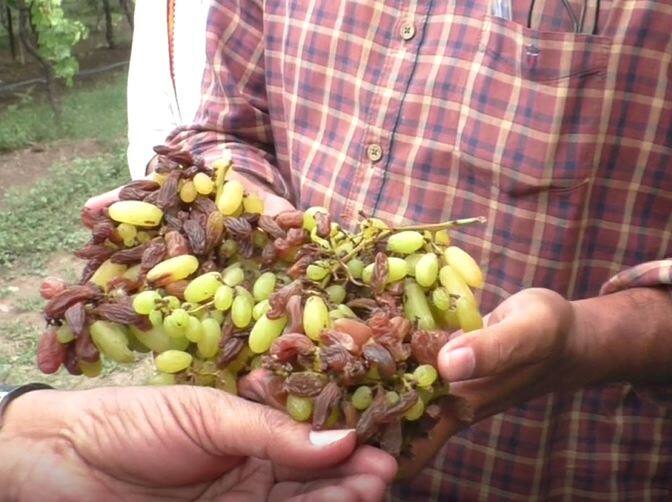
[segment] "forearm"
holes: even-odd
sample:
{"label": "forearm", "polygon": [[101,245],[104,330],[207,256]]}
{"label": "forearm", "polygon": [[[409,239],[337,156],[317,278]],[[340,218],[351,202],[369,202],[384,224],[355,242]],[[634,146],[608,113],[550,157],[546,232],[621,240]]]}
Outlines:
{"label": "forearm", "polygon": [[672,297],[667,289],[646,287],[628,289],[612,294],[573,302],[576,313],[576,349],[578,357],[582,358],[591,381],[625,381],[644,384],[665,383],[672,383]]}

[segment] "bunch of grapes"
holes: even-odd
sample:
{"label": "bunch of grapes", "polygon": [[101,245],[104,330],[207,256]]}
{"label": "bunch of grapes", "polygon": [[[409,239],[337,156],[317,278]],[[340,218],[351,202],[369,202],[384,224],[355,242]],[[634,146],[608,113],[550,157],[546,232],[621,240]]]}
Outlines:
{"label": "bunch of grapes", "polygon": [[356,233],[343,230],[322,207],[284,212],[273,218],[263,214],[263,201],[227,175],[232,163],[225,159],[210,167],[195,155],[158,147],[158,167],[152,180],[133,181],[121,189],[118,200],[100,214],[85,210],[82,218],[93,234],[89,243],[74,254],[87,261],[79,284],[71,285],[49,277],[40,291],[48,301],[44,311],[48,326],[39,343],[38,364],[43,373],[55,373],[63,365],[71,374],[98,375],[103,356],[120,363],[132,363],[139,352],[153,352],[156,371],[150,384],[186,384],[210,386],[282,409],[297,421],[310,422],[313,428],[355,428],[361,441],[379,446],[396,456],[408,451],[409,440],[430,430],[452,397],[437,371],[437,355],[453,330],[471,331],[483,325],[472,289],[483,286],[483,276],[476,262],[463,250],[450,244],[450,228],[482,220],[477,218],[430,225],[394,228],[375,218],[363,218]]}

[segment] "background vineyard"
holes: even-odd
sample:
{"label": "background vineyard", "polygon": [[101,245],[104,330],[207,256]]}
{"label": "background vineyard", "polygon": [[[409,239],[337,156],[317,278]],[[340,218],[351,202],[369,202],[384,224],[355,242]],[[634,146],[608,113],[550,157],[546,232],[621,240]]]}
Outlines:
{"label": "background vineyard", "polygon": [[[79,209],[88,196],[114,187],[128,179],[126,160],[126,75],[132,30],[123,2],[116,0],[23,0],[27,7],[32,8],[34,3],[63,9],[64,19],[80,26],[86,34],[70,46],[70,53],[77,63],[69,84],[66,78],[56,78],[55,89],[61,107],[59,120],[46,92],[44,68],[21,47],[18,38],[18,0],[0,0],[0,382],[19,383],[30,381],[47,381],[35,368],[34,355],[37,338],[43,326],[40,312],[44,303],[38,293],[39,284],[45,275],[60,275],[75,280],[82,266],[66,254],[86,240],[86,234],[79,229],[78,218]],[[114,364],[108,364],[102,376],[91,381],[74,378],[62,373],[48,381],[63,388],[141,381],[145,369],[142,365],[131,375],[116,371]],[[15,36],[13,52],[8,29],[8,14],[11,10]],[[134,5],[129,1],[127,5],[130,13]]]}

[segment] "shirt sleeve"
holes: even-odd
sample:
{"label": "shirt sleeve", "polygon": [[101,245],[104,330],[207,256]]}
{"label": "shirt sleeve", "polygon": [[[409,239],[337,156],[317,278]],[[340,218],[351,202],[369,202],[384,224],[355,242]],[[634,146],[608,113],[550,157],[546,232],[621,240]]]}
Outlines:
{"label": "shirt sleeve", "polygon": [[[672,296],[672,258],[643,263],[624,270],[611,278],[603,285],[600,291],[601,295],[609,294],[629,288],[640,287],[667,287]],[[659,385],[638,385],[633,387],[639,396],[667,409],[672,409],[672,385],[666,384]]]}
{"label": "shirt sleeve", "polygon": [[265,186],[280,196],[286,198],[290,195],[287,185],[277,169],[267,100],[264,61],[263,18],[261,5],[256,2],[234,2],[214,1],[209,12],[207,26],[206,60],[202,84],[202,98],[193,124],[177,128],[168,136],[167,145],[192,151],[203,156],[207,162],[212,162],[223,156],[225,150],[229,151],[237,172]]}

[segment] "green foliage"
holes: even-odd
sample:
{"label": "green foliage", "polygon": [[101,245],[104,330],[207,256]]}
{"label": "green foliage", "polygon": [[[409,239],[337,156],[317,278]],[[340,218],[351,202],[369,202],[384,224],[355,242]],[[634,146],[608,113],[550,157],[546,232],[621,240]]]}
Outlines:
{"label": "green foliage", "polygon": [[106,144],[116,142],[126,133],[126,74],[119,74],[108,78],[107,82],[99,81],[96,87],[75,88],[66,92],[62,97],[63,109],[62,123],[59,127],[55,120],[53,111],[48,104],[41,100],[24,99],[23,102],[8,106],[0,114],[0,151],[18,149],[36,143],[61,139],[95,139]]}
{"label": "green foliage", "polygon": [[73,79],[79,69],[78,62],[72,52],[73,46],[88,35],[88,31],[84,24],[79,21],[66,18],[63,11],[61,0],[32,0],[29,5],[31,10],[32,22],[38,36],[38,53],[52,64],[56,76],[65,80],[68,85],[72,85]]}
{"label": "green foliage", "polygon": [[80,209],[90,196],[107,191],[128,181],[128,174],[125,153],[121,147],[116,152],[89,159],[79,159],[68,165],[60,165],[53,168],[40,180],[28,190],[22,189],[12,189],[7,192],[0,211],[0,266],[10,266],[18,258],[30,257],[33,261],[42,259],[51,252],[72,249],[83,244],[88,239],[88,232],[83,229],[79,220]]}

